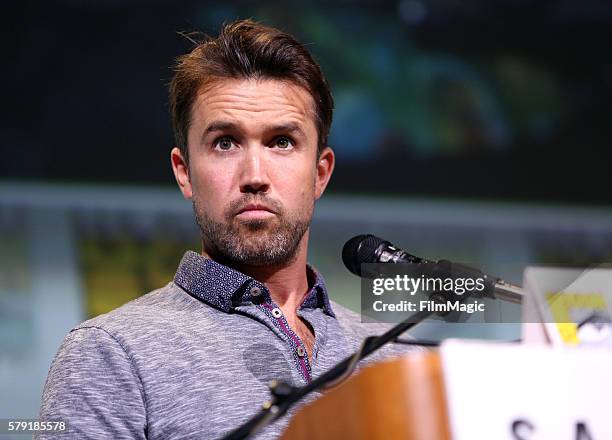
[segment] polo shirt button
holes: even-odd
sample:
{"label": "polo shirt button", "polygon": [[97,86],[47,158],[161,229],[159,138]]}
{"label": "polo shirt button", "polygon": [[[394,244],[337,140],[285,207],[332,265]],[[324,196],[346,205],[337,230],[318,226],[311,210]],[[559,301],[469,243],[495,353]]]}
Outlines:
{"label": "polo shirt button", "polygon": [[251,296],[256,297],[260,296],[261,294],[261,288],[260,288],[257,286],[253,286],[250,290],[250,292]]}
{"label": "polo shirt button", "polygon": [[298,346],[297,349],[297,353],[299,357],[304,357],[306,353],[305,352],[304,348],[302,346]]}
{"label": "polo shirt button", "polygon": [[282,312],[279,308],[275,308],[271,310],[272,314],[275,318],[280,318],[282,316]]}

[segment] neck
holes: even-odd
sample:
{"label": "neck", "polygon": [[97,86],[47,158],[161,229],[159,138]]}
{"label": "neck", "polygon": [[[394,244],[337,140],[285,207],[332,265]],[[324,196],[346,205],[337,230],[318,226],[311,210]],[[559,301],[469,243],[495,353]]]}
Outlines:
{"label": "neck", "polygon": [[[286,314],[294,315],[301,304],[309,288],[307,273],[307,255],[308,231],[302,237],[295,256],[292,260],[282,264],[271,266],[254,266],[238,264],[227,264],[233,268],[263,283],[269,291],[272,299],[283,311]],[[202,255],[211,258],[203,249]]]}

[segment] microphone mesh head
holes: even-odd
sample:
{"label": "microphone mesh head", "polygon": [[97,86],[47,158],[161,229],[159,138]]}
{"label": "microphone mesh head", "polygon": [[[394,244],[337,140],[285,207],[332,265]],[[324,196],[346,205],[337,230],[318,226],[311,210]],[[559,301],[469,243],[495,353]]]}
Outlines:
{"label": "microphone mesh head", "polygon": [[361,277],[361,263],[377,263],[376,250],[385,240],[370,234],[356,236],[347,241],[344,246],[342,252],[342,258],[343,262],[349,271]]}

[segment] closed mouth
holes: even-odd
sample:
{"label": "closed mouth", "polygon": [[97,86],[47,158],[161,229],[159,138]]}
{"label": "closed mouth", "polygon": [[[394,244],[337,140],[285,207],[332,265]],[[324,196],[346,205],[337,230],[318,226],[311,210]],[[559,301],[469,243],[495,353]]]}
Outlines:
{"label": "closed mouth", "polygon": [[249,204],[237,211],[237,215],[240,214],[244,212],[253,211],[266,211],[271,213],[275,213],[272,209],[265,205],[261,204]]}

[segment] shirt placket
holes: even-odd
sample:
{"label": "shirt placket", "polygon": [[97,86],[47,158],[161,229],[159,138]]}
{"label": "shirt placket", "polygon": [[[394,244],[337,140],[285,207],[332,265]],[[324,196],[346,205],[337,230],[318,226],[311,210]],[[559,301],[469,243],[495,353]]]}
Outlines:
{"label": "shirt placket", "polygon": [[313,329],[315,337],[312,349],[312,356],[309,362],[311,370],[311,376],[316,369],[317,359],[322,346],[325,344],[327,331],[327,323],[322,312],[318,314],[316,310],[311,310],[299,309],[297,312],[298,317],[308,322]]}
{"label": "shirt placket", "polygon": [[297,358],[297,362],[301,373],[306,382],[310,382],[312,380],[311,373],[311,366],[304,345],[299,337],[290,327],[280,308],[270,300],[269,302],[266,302],[260,305],[270,316],[273,321],[287,338],[288,343],[291,347],[294,358]]}
{"label": "shirt placket", "polygon": [[265,287],[254,284],[249,289],[250,295],[253,300],[261,299],[261,303],[257,305],[268,317],[277,328],[285,337],[285,339],[290,346],[294,360],[298,366],[299,372],[306,382],[312,381],[312,371],[305,347],[298,335],[291,329],[282,311],[271,299]]}

